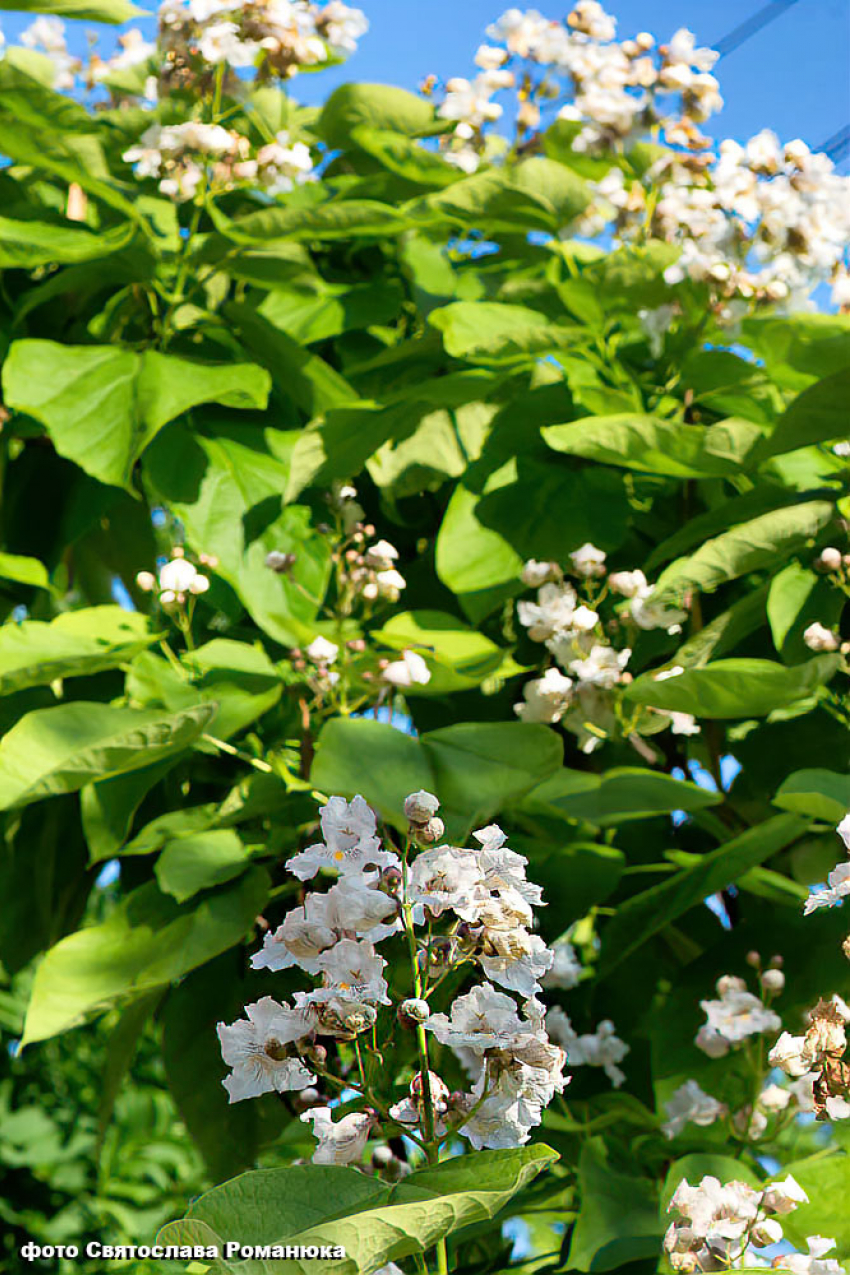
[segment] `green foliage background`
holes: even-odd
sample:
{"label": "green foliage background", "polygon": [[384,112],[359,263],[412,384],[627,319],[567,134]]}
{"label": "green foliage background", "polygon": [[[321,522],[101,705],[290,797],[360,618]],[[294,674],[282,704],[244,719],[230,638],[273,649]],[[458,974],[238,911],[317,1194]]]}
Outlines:
{"label": "green foliage background", "polygon": [[[213,1026],[286,981],[247,971],[260,914],[276,925],[294,893],[283,865],[316,823],[314,792],[361,793],[391,823],[409,790],[438,792],[453,839],[497,816],[547,892],[541,933],[550,942],[576,923],[592,975],[567,998],[580,1031],[609,1016],[631,1046],[623,1092],[584,1070],[541,1129],[560,1164],[528,1185],[513,1161],[497,1171],[488,1205],[462,1207],[452,1260],[465,1273],[508,1269],[505,1217],[523,1216],[530,1228],[533,1270],[655,1271],[669,1184],[740,1158],[721,1132],[691,1128],[671,1146],[658,1131],[662,1100],[689,1076],[710,1084],[724,1069],[693,1048],[699,1005],[721,973],[740,973],[747,950],[785,956],[788,987],[782,1010],[792,1031],[818,995],[848,991],[839,915],[802,923],[801,901],[837,858],[831,824],[847,809],[850,745],[839,656],[810,654],[801,633],[815,619],[838,626],[845,596],[811,568],[819,547],[846,543],[848,464],[828,446],[848,433],[848,316],[752,314],[731,345],[700,285],[663,282],[676,250],[658,242],[607,250],[559,234],[588,203],[588,164],[556,124],[533,153],[468,177],[416,143],[441,128],[429,103],[393,87],[349,84],[318,110],[299,109],[277,88],[255,89],[235,125],[254,137],[257,117],[330,149],[323,179],[270,204],[246,190],[179,208],[133,177],[120,157],[151,120],[140,108],[90,110],[53,92],[11,56],[0,64],[0,148],[13,162],[0,172],[3,382],[0,679],[0,1017],[5,1048],[0,1053],[0,1210],[6,1271],[25,1237],[56,1244],[91,1236],[142,1243],[204,1188],[256,1165],[274,1167],[310,1153],[310,1139],[290,1108],[273,1097],[229,1109]],[[587,758],[560,729],[517,723],[512,708],[541,655],[513,619],[525,559],[559,559],[589,539],[620,569],[641,567],[671,601],[695,598],[685,634],[643,633],[624,702],[696,714],[701,736],[653,736],[649,754],[615,741]],[[380,722],[333,715],[303,728],[303,680],[287,652],[335,629],[319,606],[331,573],[326,491],[352,479],[370,522],[399,548],[408,585],[400,601],[343,630],[384,654],[420,644],[433,677],[405,697],[415,737]],[[780,1149],[814,1202],[800,1211],[799,1234],[835,1234],[849,1258],[847,1133],[838,1126],[825,1148],[811,1127],[789,1126]],[[158,644],[169,623],[134,582],[176,538],[219,561],[194,617],[196,648],[170,663]],[[636,312],[674,297],[683,313],[654,356]],[[670,778],[693,761],[715,776],[728,753],[743,767],[729,792]],[[438,1197],[484,1189],[473,1156],[432,1187]],[[734,884],[733,930],[725,932],[702,899]],[[63,215],[70,182],[87,194],[83,222]],[[81,17],[125,16],[114,4],[64,6]],[[686,673],[657,687],[644,669],[679,663]],[[271,550],[296,555],[290,576],[264,567]],[[640,146],[618,159],[627,176],[646,169]],[[101,865],[117,857],[121,880],[95,889]],[[179,120],[192,106],[176,95],[158,111]],[[114,604],[116,576],[138,609]]]}

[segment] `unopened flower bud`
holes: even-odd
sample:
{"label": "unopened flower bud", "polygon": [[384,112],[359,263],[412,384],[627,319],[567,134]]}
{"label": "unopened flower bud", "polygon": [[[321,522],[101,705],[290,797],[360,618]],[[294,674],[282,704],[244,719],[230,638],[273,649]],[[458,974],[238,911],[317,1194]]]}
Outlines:
{"label": "unopened flower bud", "polygon": [[769,968],[780,969],[784,967],[784,957],[780,954],[774,954],[768,962]]}
{"label": "unopened flower bud", "polygon": [[294,1103],[296,1110],[301,1111],[307,1110],[315,1106],[324,1104],[325,1100],[315,1087],[308,1087],[304,1089],[296,1092],[293,1097]]}
{"label": "unopened flower bud", "polygon": [[325,1047],[319,1044],[313,1044],[302,1051],[303,1058],[309,1063],[311,1063],[318,1067],[323,1067],[327,1060],[327,1051]]}
{"label": "unopened flower bud", "polygon": [[777,993],[783,991],[785,984],[785,975],[781,970],[773,968],[763,971],[760,977],[760,981],[764,990]]}
{"label": "unopened flower bud", "polygon": [[390,866],[383,869],[380,880],[380,889],[385,893],[392,895],[397,894],[402,882],[402,873],[396,866]]}
{"label": "unopened flower bud", "polygon": [[438,798],[425,790],[420,790],[409,795],[404,801],[404,814],[409,821],[414,824],[426,824],[432,817],[436,815],[440,805]]}
{"label": "unopened flower bud", "polygon": [[774,1219],[764,1219],[757,1222],[755,1226],[751,1229],[750,1236],[753,1245],[760,1248],[779,1242],[783,1237],[782,1225]]}
{"label": "unopened flower bud", "polygon": [[145,592],[152,592],[156,587],[156,577],[150,572],[142,571],[136,574],[136,584],[139,589]]}
{"label": "unopened flower bud", "polygon": [[760,953],[754,950],[747,952],[746,959],[747,964],[756,969],[760,968],[761,964],[761,958]]}
{"label": "unopened flower bud", "polygon": [[842,565],[842,555],[839,549],[831,546],[823,549],[816,559],[814,565],[816,569],[826,572],[831,572],[840,570]]}
{"label": "unopened flower bud", "polygon": [[840,646],[840,639],[836,634],[818,622],[814,622],[806,628],[803,634],[804,643],[810,649],[817,652],[829,652],[838,650]]}
{"label": "unopened flower bud", "polygon": [[293,553],[274,550],[267,554],[265,561],[265,565],[276,574],[289,574],[297,560],[297,556]]}
{"label": "unopened flower bud", "polygon": [[445,832],[445,826],[441,818],[434,816],[424,824],[411,824],[411,837],[418,843],[426,845],[432,845],[440,841]]}
{"label": "unopened flower bud", "polygon": [[416,1024],[421,1024],[427,1021],[430,1016],[430,1007],[425,999],[417,998],[409,998],[402,1002],[398,1011],[399,1021],[405,1025]]}

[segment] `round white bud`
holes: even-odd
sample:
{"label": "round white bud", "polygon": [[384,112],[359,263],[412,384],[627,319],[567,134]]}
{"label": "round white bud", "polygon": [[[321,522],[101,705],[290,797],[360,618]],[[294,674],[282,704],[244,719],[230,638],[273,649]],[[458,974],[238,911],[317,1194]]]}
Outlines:
{"label": "round white bud", "polygon": [[439,799],[434,795],[424,790],[420,790],[409,795],[404,801],[404,814],[411,823],[418,824],[426,824],[436,814],[440,807]]}

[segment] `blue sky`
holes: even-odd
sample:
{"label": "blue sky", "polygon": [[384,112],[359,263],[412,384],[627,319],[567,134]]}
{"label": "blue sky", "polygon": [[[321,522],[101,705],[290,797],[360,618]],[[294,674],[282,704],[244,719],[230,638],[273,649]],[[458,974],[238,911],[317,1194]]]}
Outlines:
{"label": "blue sky", "polygon": [[[766,126],[774,129],[783,141],[798,137],[817,147],[850,121],[850,7],[847,0],[799,0],[717,66],[726,105],[722,114],[710,123],[715,135],[744,139]],[[303,101],[317,104],[336,85],[350,79],[377,80],[414,89],[425,74],[468,74],[472,69],[471,59],[487,24],[508,6],[499,0],[359,0],[372,25],[357,54],[343,67],[320,74],[302,76],[293,86],[293,94]],[[605,6],[616,16],[622,38],[645,28],[663,40],[684,24],[694,31],[701,43],[713,44],[763,7],[766,0],[613,0]],[[31,18],[4,13],[1,25],[11,39]],[[537,7],[548,16],[562,17],[569,4],[537,0]],[[87,23],[73,23],[75,48],[84,48]],[[112,40],[108,31],[104,43],[108,48]],[[151,31],[153,21],[141,24]]]}

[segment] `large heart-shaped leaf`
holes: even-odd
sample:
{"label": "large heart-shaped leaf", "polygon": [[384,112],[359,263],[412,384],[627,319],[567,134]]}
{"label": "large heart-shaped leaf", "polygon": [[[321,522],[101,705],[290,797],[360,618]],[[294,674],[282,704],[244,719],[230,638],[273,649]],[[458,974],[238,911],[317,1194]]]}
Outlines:
{"label": "large heart-shaped leaf", "polygon": [[395,1186],[342,1166],[313,1165],[248,1172],[206,1193],[192,1205],[184,1219],[167,1224],[159,1234],[158,1243],[217,1245],[224,1254],[226,1240],[237,1236],[244,1245],[341,1246],[345,1251],[345,1258],[280,1261],[275,1259],[215,1260],[209,1269],[219,1275],[296,1275],[296,1271],[319,1275],[354,1275],[432,1248],[438,1240],[459,1228],[494,1216],[517,1192],[558,1157],[549,1147],[539,1145],[504,1151],[483,1151],[473,1156],[449,1159],[438,1166],[417,1170]]}
{"label": "large heart-shaped leaf", "polygon": [[38,419],[47,428],[57,451],[103,482],[129,487],[134,463],[164,424],[200,403],[219,402],[237,408],[265,408],[271,380],[266,370],[251,364],[207,365],[153,351],[138,353],[115,346],[67,346],[44,340],[23,340],[12,343],[3,368],[3,390],[7,406]]}

